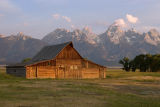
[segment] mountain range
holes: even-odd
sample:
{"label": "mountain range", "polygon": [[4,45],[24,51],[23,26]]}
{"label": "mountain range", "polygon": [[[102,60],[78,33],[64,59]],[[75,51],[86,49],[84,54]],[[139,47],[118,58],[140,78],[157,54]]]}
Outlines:
{"label": "mountain range", "polygon": [[36,39],[29,36],[27,36],[22,33],[18,33],[17,35],[13,35],[6,37],[2,35],[0,35],[0,63],[11,63],[18,62],[25,58],[29,57],[33,57],[43,46],[53,44],[57,44],[65,42],[72,41],[75,47],[83,57],[93,61],[99,64],[105,65],[112,66],[118,65],[118,60],[126,56],[132,58],[139,54],[147,54],[145,53],[155,54],[160,53],[160,34],[156,29],[152,29],[147,32],[143,33],[138,33],[135,29],[123,30],[120,26],[113,24],[108,27],[108,29],[103,33],[98,35],[92,32],[92,30],[88,27],[83,28],[82,30],[78,29],[71,31],[61,28],[59,28],[48,34],[41,39]]}
{"label": "mountain range", "polygon": [[27,36],[22,33],[18,33],[17,35],[12,35],[7,37],[3,36],[0,36],[0,64],[7,64],[20,62],[21,60],[25,58],[32,57],[44,46],[48,44],[46,43],[41,40],[33,38],[29,36]]}

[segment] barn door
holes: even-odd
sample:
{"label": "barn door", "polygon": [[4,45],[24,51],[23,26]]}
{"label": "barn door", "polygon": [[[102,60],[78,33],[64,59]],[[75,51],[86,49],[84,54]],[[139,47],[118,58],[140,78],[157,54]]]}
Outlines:
{"label": "barn door", "polygon": [[80,71],[82,71],[79,67],[78,69],[78,65],[71,65],[70,68],[71,68],[70,71],[71,75],[70,78],[75,79],[81,79],[82,77],[82,72]]}
{"label": "barn door", "polygon": [[64,79],[65,77],[65,69],[60,67],[56,69],[56,75],[55,75],[57,79]]}
{"label": "barn door", "polygon": [[104,69],[99,68],[99,78],[104,78]]}

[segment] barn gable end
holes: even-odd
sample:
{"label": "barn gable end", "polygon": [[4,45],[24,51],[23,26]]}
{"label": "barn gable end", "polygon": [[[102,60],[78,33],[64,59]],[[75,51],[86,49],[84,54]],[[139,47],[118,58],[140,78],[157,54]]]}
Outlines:
{"label": "barn gable end", "polygon": [[82,58],[78,52],[74,49],[72,44],[70,44],[68,45],[62,49],[60,53],[56,56],[56,59],[82,59]]}

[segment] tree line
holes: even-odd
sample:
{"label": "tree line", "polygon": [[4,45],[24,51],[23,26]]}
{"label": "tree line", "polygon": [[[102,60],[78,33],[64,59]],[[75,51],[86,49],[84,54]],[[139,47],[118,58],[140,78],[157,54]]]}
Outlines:
{"label": "tree line", "polygon": [[130,71],[135,72],[138,68],[140,71],[141,72],[155,72],[160,71],[160,54],[150,55],[152,54],[142,54],[135,57],[135,58],[131,60],[127,57],[125,57],[118,62],[122,65],[123,65],[123,69],[128,72]]}

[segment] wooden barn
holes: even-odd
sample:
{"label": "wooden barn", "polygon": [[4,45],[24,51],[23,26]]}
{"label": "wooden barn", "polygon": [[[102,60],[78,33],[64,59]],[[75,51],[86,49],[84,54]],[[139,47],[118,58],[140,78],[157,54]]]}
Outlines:
{"label": "wooden barn", "polygon": [[83,58],[81,56],[76,50],[73,46],[72,42],[68,42],[62,44],[47,46],[45,47],[39,52],[34,56],[30,62],[26,64],[22,64],[22,66],[9,66],[7,67],[9,72],[8,71],[9,74],[21,76],[19,73],[21,71],[17,69],[20,69],[24,73],[21,73],[26,75],[22,75],[29,79],[40,78],[47,78],[66,79],[74,79],[93,78],[104,78],[106,77],[105,73],[106,69],[106,67],[99,65]]}

